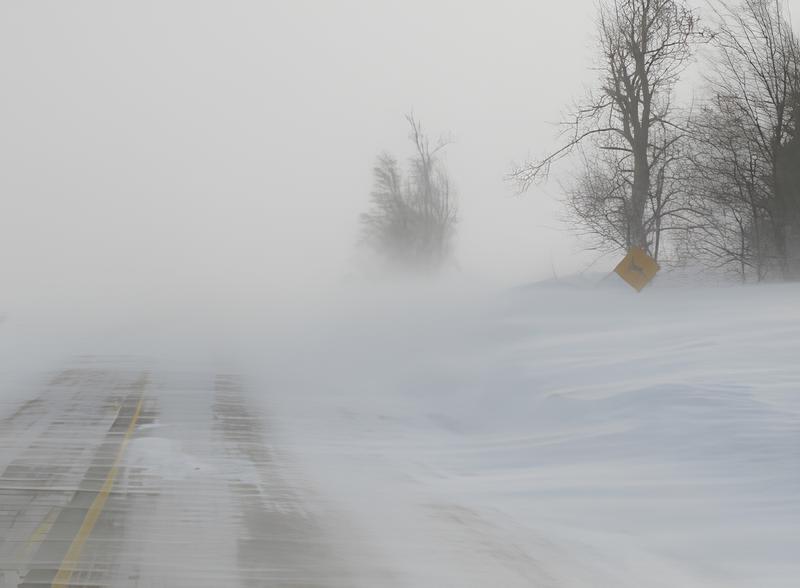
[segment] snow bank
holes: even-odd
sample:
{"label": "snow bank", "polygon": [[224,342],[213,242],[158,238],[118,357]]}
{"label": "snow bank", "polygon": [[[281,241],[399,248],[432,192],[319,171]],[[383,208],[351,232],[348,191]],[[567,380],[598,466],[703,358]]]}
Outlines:
{"label": "snow bank", "polygon": [[297,458],[320,492],[332,495],[354,524],[342,539],[366,553],[357,565],[365,581],[387,586],[562,586],[573,587],[796,586],[800,564],[800,285],[684,289],[650,288],[641,294],[608,285],[551,284],[521,288],[493,299],[470,300],[454,291],[415,297],[406,292],[338,307],[339,319],[297,326],[295,341],[283,339],[254,371],[261,374],[260,397],[283,441],[283,450]]}

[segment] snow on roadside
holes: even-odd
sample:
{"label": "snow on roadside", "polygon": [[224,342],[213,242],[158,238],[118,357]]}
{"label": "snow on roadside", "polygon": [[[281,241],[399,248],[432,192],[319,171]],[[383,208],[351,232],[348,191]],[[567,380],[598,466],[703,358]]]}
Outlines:
{"label": "snow on roadside", "polygon": [[299,327],[294,346],[282,342],[285,353],[271,348],[261,384],[263,398],[285,445],[322,492],[331,495],[356,522],[345,539],[364,544],[363,579],[389,586],[465,586],[770,587],[795,586],[800,573],[800,371],[800,285],[687,289],[653,288],[639,295],[614,287],[578,288],[553,285],[520,289],[498,300],[463,301],[451,292],[434,299],[397,297],[376,302],[361,300],[323,328]]}

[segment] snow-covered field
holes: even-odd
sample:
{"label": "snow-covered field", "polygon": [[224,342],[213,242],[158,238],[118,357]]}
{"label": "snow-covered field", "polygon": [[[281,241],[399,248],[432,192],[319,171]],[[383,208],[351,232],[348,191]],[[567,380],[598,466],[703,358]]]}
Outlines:
{"label": "snow-covered field", "polygon": [[337,320],[312,320],[261,358],[260,397],[281,432],[285,452],[293,456],[316,491],[334,499],[341,509],[341,542],[351,545],[355,564],[367,583],[390,586],[737,587],[796,587],[800,577],[800,284],[687,289],[656,287],[638,294],[608,282],[598,287],[541,284],[496,296],[469,299],[452,290],[425,295],[401,292],[377,298],[366,296],[337,309]]}
{"label": "snow-covered field", "polygon": [[76,354],[133,354],[168,372],[188,360],[214,371],[231,370],[244,374],[255,406],[262,406],[274,449],[307,492],[306,503],[337,537],[336,551],[361,586],[445,587],[684,588],[699,587],[796,588],[800,575],[800,284],[694,288],[653,287],[639,295],[609,280],[595,287],[589,283],[540,284],[505,292],[476,294],[468,287],[358,289],[349,296],[328,298],[328,306],[274,305],[261,316],[250,307],[219,304],[212,311],[184,308],[113,323],[114,309],[89,320],[84,313],[55,312],[61,322],[35,311],[11,312],[0,328],[0,414],[13,408],[25,392],[40,390],[42,376]]}

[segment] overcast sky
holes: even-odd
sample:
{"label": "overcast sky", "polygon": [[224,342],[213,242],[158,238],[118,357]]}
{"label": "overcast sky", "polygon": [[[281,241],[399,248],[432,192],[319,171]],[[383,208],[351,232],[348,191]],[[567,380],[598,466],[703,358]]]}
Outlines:
{"label": "overcast sky", "polygon": [[557,119],[592,78],[595,3],[591,0],[476,2],[430,0],[325,2],[321,1],[105,2],[3,2],[0,15],[0,66],[4,89],[0,96],[0,153],[3,163],[0,178],[0,261],[5,291],[147,293],[235,288],[265,291],[329,283],[349,274],[358,233],[357,216],[367,207],[374,158],[385,148],[403,160],[409,153],[404,113],[412,109],[432,136],[447,132],[456,140],[447,150],[447,161],[462,204],[456,257],[466,275],[512,284],[580,269],[590,261],[559,223],[558,183],[552,182],[518,199],[504,178],[513,163],[552,147]]}

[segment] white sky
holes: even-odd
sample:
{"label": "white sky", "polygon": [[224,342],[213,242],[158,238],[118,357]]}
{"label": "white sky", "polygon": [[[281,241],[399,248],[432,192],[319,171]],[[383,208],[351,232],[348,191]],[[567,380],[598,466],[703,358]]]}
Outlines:
{"label": "white sky", "polygon": [[237,288],[259,292],[335,281],[349,272],[358,231],[357,216],[367,207],[373,160],[385,148],[402,158],[409,154],[404,113],[412,108],[431,134],[451,133],[456,141],[448,150],[448,163],[462,202],[457,256],[464,273],[511,284],[583,268],[591,258],[580,254],[576,241],[559,230],[558,183],[552,182],[518,199],[503,178],[513,163],[554,146],[553,124],[591,78],[594,1],[564,0],[558,2],[338,1],[101,2],[5,2],[0,9],[0,69],[5,89],[0,95],[0,203],[0,266],[6,291],[41,293],[96,291],[140,293]]}

